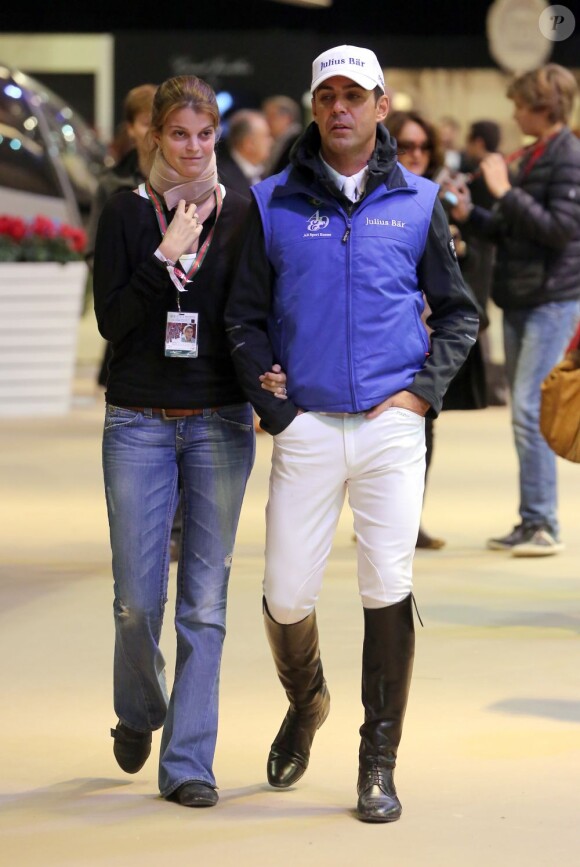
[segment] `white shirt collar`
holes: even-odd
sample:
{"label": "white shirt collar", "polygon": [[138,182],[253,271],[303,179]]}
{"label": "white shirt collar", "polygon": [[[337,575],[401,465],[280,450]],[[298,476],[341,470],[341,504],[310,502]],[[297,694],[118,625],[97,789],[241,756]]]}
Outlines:
{"label": "white shirt collar", "polygon": [[238,152],[232,149],[230,152],[232,158],[237,164],[250,183],[251,184],[260,180],[264,171],[264,167],[262,164],[256,165],[251,163]]}
{"label": "white shirt collar", "polygon": [[[347,177],[338,172],[325,161],[321,154],[319,154],[320,159],[327,173],[340,191],[342,191]],[[364,191],[368,174],[368,165],[362,168],[359,172],[352,176],[355,183],[357,193],[354,201],[358,201],[361,197]]]}

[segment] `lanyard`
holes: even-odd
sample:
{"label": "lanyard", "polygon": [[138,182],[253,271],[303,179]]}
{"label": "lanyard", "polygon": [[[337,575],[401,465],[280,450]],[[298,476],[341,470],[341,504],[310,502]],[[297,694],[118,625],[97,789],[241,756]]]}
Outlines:
{"label": "lanyard", "polygon": [[[176,267],[168,268],[171,278],[179,292],[186,292],[185,283],[191,282],[203,263],[209,250],[223,205],[223,196],[221,188],[218,183],[213,191],[216,201],[216,216],[212,227],[204,243],[198,252],[194,261],[186,273]],[[168,222],[160,198],[147,180],[145,190],[154,208],[161,235],[164,236],[168,227]],[[178,310],[180,308],[178,294]]]}
{"label": "lanyard", "polygon": [[523,160],[520,170],[520,175],[519,180],[523,180],[530,172],[535,163],[542,157],[551,141],[560,133],[556,132],[546,139],[541,139],[535,142],[522,151]]}

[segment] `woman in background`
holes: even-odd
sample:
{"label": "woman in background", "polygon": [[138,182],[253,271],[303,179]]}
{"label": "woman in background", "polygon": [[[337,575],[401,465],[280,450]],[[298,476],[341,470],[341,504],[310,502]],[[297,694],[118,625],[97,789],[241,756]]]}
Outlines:
{"label": "woman in background", "polygon": [[[412,111],[397,111],[387,117],[386,125],[389,131],[397,140],[399,162],[408,170],[418,175],[437,181],[437,176],[444,164],[444,155],[436,128],[419,113]],[[485,370],[480,345],[476,341],[467,359],[451,383],[443,400],[442,409],[477,409],[486,407]],[[446,544],[443,539],[430,536],[421,525],[418,536],[416,547],[435,550],[442,548]],[[426,418],[426,477],[432,461],[434,444],[434,419]],[[468,254],[467,248],[456,227],[452,225],[451,230],[460,267]],[[427,307],[423,319],[428,319],[429,311]],[[487,321],[480,313],[480,322]]]}
{"label": "woman in background", "polygon": [[[116,164],[101,173],[91,209],[87,230],[87,246],[85,256],[90,269],[93,269],[96,238],[99,218],[106,203],[110,196],[122,190],[130,190],[146,179],[150,166],[151,148],[148,134],[151,121],[151,112],[156,86],[152,84],[143,84],[132,89],[127,93],[123,105],[123,122],[120,130],[116,137],[116,146],[121,141],[121,148],[115,147]],[[111,348],[107,342],[96,380],[100,386],[106,387]]]}

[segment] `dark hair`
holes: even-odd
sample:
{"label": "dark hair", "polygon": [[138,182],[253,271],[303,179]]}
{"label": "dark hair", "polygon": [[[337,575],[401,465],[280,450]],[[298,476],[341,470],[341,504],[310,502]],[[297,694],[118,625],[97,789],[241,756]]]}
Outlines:
{"label": "dark hair", "polygon": [[274,109],[278,114],[287,116],[293,123],[301,123],[302,119],[302,115],[300,105],[293,99],[287,96],[281,95],[274,95],[266,98],[262,103],[262,110],[265,111],[270,108]]}
{"label": "dark hair", "polygon": [[551,63],[539,69],[522,74],[511,82],[507,90],[507,97],[514,100],[518,99],[532,110],[537,112],[547,109],[547,118],[552,123],[562,122],[567,123],[572,112],[575,97],[578,90],[578,86],[574,76],[569,70],[557,64]]}
{"label": "dark hair", "polygon": [[481,120],[472,123],[469,129],[468,136],[468,142],[478,138],[483,141],[485,148],[488,152],[498,152],[501,135],[500,127],[496,122],[487,120]]}
{"label": "dark hair", "polygon": [[[387,95],[385,90],[384,90],[378,85],[372,90],[373,94],[375,105],[377,105],[380,98]],[[324,83],[323,81],[322,85],[319,85],[313,93],[312,98],[314,99],[320,88]],[[353,81],[353,84],[357,84],[357,83]],[[357,86],[362,87],[361,84]]]}
{"label": "dark hair", "polygon": [[438,133],[436,127],[425,119],[417,111],[396,111],[389,115],[384,123],[390,133],[397,139],[400,135],[406,123],[411,122],[415,123],[421,127],[425,133],[428,145],[430,145],[430,157],[428,166],[424,176],[431,179],[437,171],[443,166],[444,162],[443,154]]}
{"label": "dark hair", "polygon": [[261,112],[251,109],[240,109],[233,114],[229,120],[229,128],[227,136],[227,140],[229,147],[236,149],[243,140],[254,131],[254,122],[256,118],[263,118]]}
{"label": "dark hair", "polygon": [[196,76],[177,76],[163,82],[156,91],[153,104],[151,128],[153,132],[160,133],[170,113],[175,110],[189,107],[196,112],[206,112],[212,119],[214,130],[219,126],[219,109],[214,91],[206,82]]}

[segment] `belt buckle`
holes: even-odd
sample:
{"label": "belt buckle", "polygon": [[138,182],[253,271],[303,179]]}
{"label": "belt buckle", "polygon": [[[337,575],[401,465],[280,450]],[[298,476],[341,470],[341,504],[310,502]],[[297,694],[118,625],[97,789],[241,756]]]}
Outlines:
{"label": "belt buckle", "polygon": [[161,415],[163,419],[163,420],[172,421],[176,421],[181,417],[179,416],[174,415],[172,416],[168,416],[165,409],[161,408]]}

